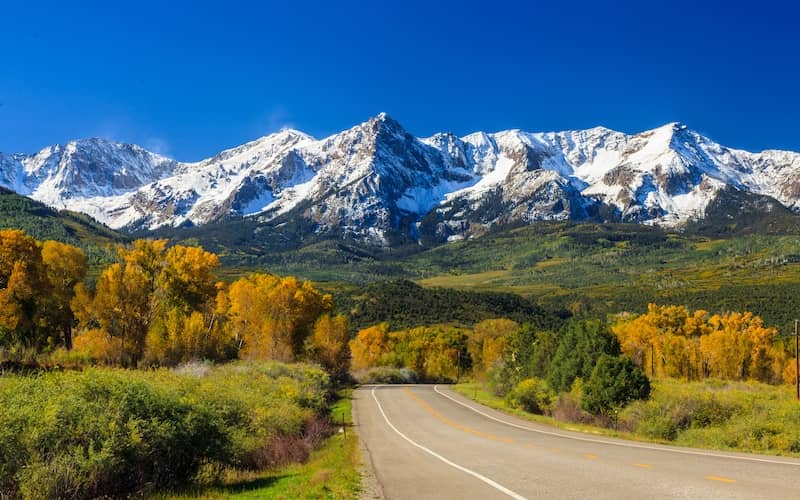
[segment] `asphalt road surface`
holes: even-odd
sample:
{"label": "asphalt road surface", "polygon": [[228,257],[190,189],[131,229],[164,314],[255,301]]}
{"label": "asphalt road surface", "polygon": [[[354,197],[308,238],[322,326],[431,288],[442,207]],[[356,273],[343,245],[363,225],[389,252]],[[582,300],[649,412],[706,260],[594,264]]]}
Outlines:
{"label": "asphalt road surface", "polygon": [[388,499],[462,499],[523,498],[650,499],[673,498],[702,499],[800,499],[800,459],[711,451],[649,444],[557,429],[523,420],[489,409],[453,392],[447,386],[411,385],[407,386],[365,386],[354,392],[356,425],[382,493]]}

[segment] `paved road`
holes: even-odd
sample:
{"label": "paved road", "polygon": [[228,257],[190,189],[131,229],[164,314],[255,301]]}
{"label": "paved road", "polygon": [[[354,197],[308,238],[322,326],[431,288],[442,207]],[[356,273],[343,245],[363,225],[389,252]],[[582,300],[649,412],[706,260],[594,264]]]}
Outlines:
{"label": "paved road", "polygon": [[482,406],[451,391],[447,386],[412,385],[408,386],[365,386],[356,391],[354,405],[357,429],[367,450],[374,472],[387,499],[452,499],[531,498],[651,499],[670,498],[707,499],[739,498],[744,499],[800,499],[800,460],[777,457],[719,452],[653,445],[560,430],[518,419]]}

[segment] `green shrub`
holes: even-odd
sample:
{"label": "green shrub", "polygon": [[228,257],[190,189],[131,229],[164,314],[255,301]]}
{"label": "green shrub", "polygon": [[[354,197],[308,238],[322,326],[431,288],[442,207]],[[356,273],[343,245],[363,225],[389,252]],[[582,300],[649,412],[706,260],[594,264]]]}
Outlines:
{"label": "green shrub", "polygon": [[273,363],[237,363],[207,370],[184,370],[180,373],[167,370],[143,372],[93,368],[83,371],[0,377],[0,492],[4,497],[43,498],[91,498],[103,496],[124,497],[190,481],[198,475],[227,466],[243,466],[256,450],[262,450],[283,437],[304,437],[309,422],[325,411],[329,385],[327,376],[319,369]]}
{"label": "green shrub", "polygon": [[675,440],[680,429],[679,427],[670,415],[653,415],[648,418],[641,420],[637,428],[637,432],[642,435],[651,438],[670,441]]}
{"label": "green shrub", "polygon": [[618,421],[621,428],[642,436],[672,441],[677,444],[686,446],[753,451],[765,453],[800,454],[800,407],[794,399],[793,389],[786,386],[774,386],[753,382],[735,382],[712,380],[689,382],[678,380],[664,379],[656,382],[650,400],[632,402],[620,413]]}
{"label": "green shrub", "polygon": [[530,378],[522,381],[515,386],[506,396],[506,401],[510,406],[523,409],[528,412],[536,414],[545,414],[550,412],[556,394],[550,389],[545,381],[534,378]]}
{"label": "green shrub", "polygon": [[620,348],[616,337],[609,332],[607,327],[601,320],[571,320],[563,333],[548,369],[547,380],[551,387],[558,392],[568,391],[576,378],[588,379],[598,360],[604,354],[615,356],[619,354]]}
{"label": "green shrub", "polygon": [[670,387],[674,382],[661,382],[651,401],[633,402],[621,412],[619,419],[622,427],[630,431],[636,432],[648,437],[667,440],[675,440],[683,431],[724,425],[735,415],[744,409],[745,403],[738,398],[724,397],[727,384],[720,385],[717,381],[708,381],[694,391],[665,391],[664,387]]}
{"label": "green shrub", "polygon": [[642,371],[628,358],[603,354],[599,358],[589,379],[584,386],[581,402],[581,408],[593,414],[608,414],[613,408],[620,408],[631,401],[648,398],[650,394],[650,385],[649,381]]}
{"label": "green shrub", "polygon": [[509,365],[501,359],[488,369],[486,375],[486,379],[489,387],[495,396],[502,397],[506,396],[513,388],[517,379],[516,375]]}
{"label": "green shrub", "polygon": [[587,423],[593,421],[593,416],[581,409],[581,401],[583,390],[583,380],[577,377],[573,382],[570,391],[559,394],[552,408],[552,415],[558,420],[577,423]]}

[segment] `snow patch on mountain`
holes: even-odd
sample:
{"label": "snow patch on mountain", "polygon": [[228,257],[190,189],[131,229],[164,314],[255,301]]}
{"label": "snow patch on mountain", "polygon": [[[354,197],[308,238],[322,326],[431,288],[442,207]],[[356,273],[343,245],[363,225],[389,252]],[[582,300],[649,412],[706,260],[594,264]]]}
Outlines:
{"label": "snow patch on mountain", "polygon": [[703,217],[710,202],[726,187],[772,197],[793,210],[800,210],[800,154],[786,151],[749,152],[727,148],[677,122],[630,136],[601,127],[584,130],[538,133],[510,130],[493,133],[477,132],[461,137],[445,132],[421,139],[412,136],[395,120],[383,113],[348,130],[319,140],[296,130],[285,130],[227,150],[200,162],[184,163],[147,151],[138,146],[91,138],[48,147],[33,155],[0,155],[0,182],[2,186],[56,207],[84,212],[115,228],[148,229],[185,224],[203,224],[234,216],[256,217],[265,222],[281,217],[302,217],[312,222],[318,232],[334,231],[385,244],[391,234],[405,234],[415,239],[420,231],[429,231],[444,239],[456,239],[508,222],[596,217],[600,207],[624,221],[675,226]]}

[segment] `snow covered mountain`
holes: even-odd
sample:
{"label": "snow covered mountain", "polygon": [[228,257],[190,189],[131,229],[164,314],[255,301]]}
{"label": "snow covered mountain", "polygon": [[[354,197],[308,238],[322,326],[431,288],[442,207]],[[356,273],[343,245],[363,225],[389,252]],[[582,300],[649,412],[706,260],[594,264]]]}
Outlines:
{"label": "snow covered mountain", "polygon": [[493,225],[548,220],[607,219],[675,226],[703,217],[710,202],[726,189],[772,197],[793,211],[800,211],[800,154],[783,151],[748,152],[724,147],[676,122],[631,136],[604,128],[550,133],[531,133],[515,130],[488,134],[479,132],[460,138],[446,132],[418,140],[385,113],[343,132],[320,140],[293,129],[272,134],[196,163],[183,163],[149,152],[137,146],[90,138],[47,148],[34,155],[0,155],[0,185],[53,206],[86,213],[112,227],[133,230],[215,222],[231,217],[253,217],[261,221],[305,220],[318,232],[335,232],[386,245],[397,235],[417,240],[422,233],[441,241],[480,233]]}

